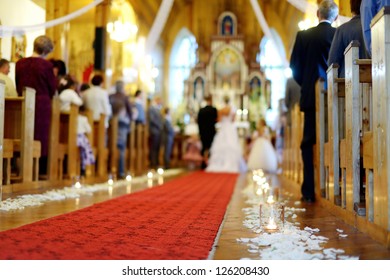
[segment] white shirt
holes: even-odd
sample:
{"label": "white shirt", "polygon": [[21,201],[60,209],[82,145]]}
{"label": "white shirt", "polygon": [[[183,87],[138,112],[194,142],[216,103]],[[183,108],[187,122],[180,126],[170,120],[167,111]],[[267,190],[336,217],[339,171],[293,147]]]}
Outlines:
{"label": "white shirt", "polygon": [[0,80],[3,80],[5,83],[5,97],[16,97],[18,96],[14,83],[11,78],[6,75],[2,73],[0,73]]}
{"label": "white shirt", "polygon": [[86,116],[78,114],[77,125],[77,133],[80,134],[90,133],[92,130],[90,124],[89,126],[88,118]]}
{"label": "white shirt", "polygon": [[79,95],[72,89],[66,89],[61,92],[59,96],[61,105],[60,109],[63,113],[64,112],[70,111],[71,104],[76,104],[74,105],[81,106],[83,103],[83,101]]}
{"label": "white shirt", "polygon": [[83,93],[83,97],[84,103],[87,109],[92,110],[93,114],[93,119],[97,122],[100,118],[100,114],[105,114],[106,116],[106,129],[108,126],[108,121],[112,114],[112,110],[110,105],[108,92],[104,89],[98,86],[92,86],[91,88],[87,90]]}

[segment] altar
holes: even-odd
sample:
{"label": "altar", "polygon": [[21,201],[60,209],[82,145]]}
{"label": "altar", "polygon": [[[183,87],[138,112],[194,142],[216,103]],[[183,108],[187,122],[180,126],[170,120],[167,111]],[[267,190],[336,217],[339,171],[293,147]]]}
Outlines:
{"label": "altar", "polygon": [[198,63],[192,71],[189,78],[185,83],[185,102],[187,111],[195,119],[200,108],[204,106],[204,96],[211,94],[213,105],[218,108],[223,107],[223,100],[224,96],[229,96],[231,101],[231,105],[236,111],[236,126],[242,130],[246,130],[248,134],[256,125],[259,119],[265,117],[267,109],[270,108],[271,100],[271,86],[270,81],[266,79],[264,74],[261,70],[260,64],[247,58],[245,54],[245,48],[243,36],[237,33],[237,18],[232,12],[226,11],[219,16],[217,26],[218,33],[211,37],[211,49],[208,63]]}

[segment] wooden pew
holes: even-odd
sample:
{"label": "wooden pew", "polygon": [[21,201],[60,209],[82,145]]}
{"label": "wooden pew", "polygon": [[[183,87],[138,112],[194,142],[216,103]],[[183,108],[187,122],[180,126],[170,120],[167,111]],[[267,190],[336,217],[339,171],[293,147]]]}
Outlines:
{"label": "wooden pew", "polygon": [[108,148],[106,148],[106,137],[107,139],[105,124],[105,120],[106,116],[103,114],[100,115],[100,119],[98,121],[94,121],[92,116],[94,115],[90,111],[85,114],[87,115],[92,129],[92,133],[90,134],[88,138],[91,144],[94,154],[96,161],[96,166],[94,171],[92,167],[88,167],[86,172],[87,177],[92,176],[103,178],[107,178],[108,154]]}
{"label": "wooden pew", "polygon": [[[65,177],[69,179],[79,175],[79,151],[77,145],[77,120],[79,107],[73,104],[72,104],[69,112],[60,112],[60,101],[57,95],[52,99],[52,109],[50,133],[49,144],[49,154],[48,158],[49,162],[48,171],[48,180],[61,180]],[[66,174],[63,172],[65,160],[66,157]]]}
{"label": "wooden pew", "polygon": [[4,109],[5,101],[4,103],[5,95],[5,84],[3,80],[0,80],[0,201],[2,201],[3,185],[3,161],[4,141]]}
{"label": "wooden pew", "polygon": [[111,174],[117,176],[118,174],[118,169],[119,151],[117,147],[118,135],[118,118],[117,116],[113,116],[110,120],[108,132],[108,137],[109,157],[109,169]]}
{"label": "wooden pew", "polygon": [[327,168],[329,168],[329,157],[326,155],[329,151],[327,143],[326,118],[326,113],[327,107],[326,103],[327,99],[327,92],[325,88],[325,82],[321,77],[316,83],[315,89],[316,99],[316,144],[314,148],[316,152],[314,154],[314,158],[316,186],[316,194],[320,193],[322,197],[328,197],[328,193],[326,181],[327,180],[326,175]]}
{"label": "wooden pew", "polygon": [[390,100],[390,32],[390,7],[384,7],[374,18],[371,23],[372,45],[372,80],[373,120],[373,168],[374,172],[373,177],[373,188],[370,200],[372,211],[369,215],[369,220],[381,229],[382,236],[387,242],[387,244],[390,248],[390,204],[389,200],[390,190]]}
{"label": "wooden pew", "polygon": [[128,142],[127,147],[126,154],[128,169],[132,175],[136,173],[136,161],[137,151],[136,144],[137,126],[139,126],[134,123],[136,122],[131,122],[131,129],[130,134],[128,138]]}
{"label": "wooden pew", "polygon": [[[91,145],[91,146],[95,159],[96,160],[97,158],[98,149],[97,148],[94,144],[94,134],[95,136],[94,127],[93,112],[90,110],[86,110],[83,114],[87,117],[88,121],[89,124],[92,130],[90,134],[89,132],[87,135],[88,140]],[[92,165],[86,166],[86,174],[85,174],[87,178],[91,178],[95,176],[96,176],[96,170],[97,160],[95,163],[95,165]]]}
{"label": "wooden pew", "polygon": [[11,160],[13,157],[13,141],[10,139],[4,139],[4,125],[5,103],[5,85],[4,81],[0,80],[0,179],[0,188],[1,186],[0,195],[0,202],[2,198],[2,184],[9,185],[11,182]]}
{"label": "wooden pew", "polygon": [[141,174],[147,169],[148,145],[148,127],[145,125],[139,124],[134,125],[135,129],[131,131],[129,145],[130,156],[128,159],[130,167],[131,172],[137,174]]}
{"label": "wooden pew", "polygon": [[[366,169],[367,176],[371,178],[373,170],[372,154],[373,154],[372,138],[370,115],[372,111],[371,104],[371,91],[370,89],[372,80],[371,69],[371,60],[363,59],[359,59],[359,42],[354,41],[346,48],[345,55],[346,77],[346,134],[347,158],[346,189],[347,195],[346,200],[346,207],[348,211],[355,212],[362,216],[366,215],[366,203],[370,203],[370,197],[365,198],[360,196],[363,191],[363,186],[361,170],[361,161]],[[366,194],[368,195],[373,186],[369,180],[369,185],[365,185],[369,190]]]}
{"label": "wooden pew", "polygon": [[12,178],[23,183],[32,182],[33,179],[38,180],[39,161],[40,153],[40,141],[34,141],[34,130],[35,108],[35,90],[26,86],[21,97],[6,97],[5,100],[4,127],[4,138],[12,140],[14,156],[16,152],[20,154],[19,175]]}
{"label": "wooden pew", "polygon": [[291,179],[298,184],[301,184],[303,180],[303,165],[300,147],[303,135],[304,116],[300,109],[299,105],[295,104],[294,108],[293,106],[291,117],[292,117],[291,132],[291,158],[294,159],[292,163],[292,172]]}
{"label": "wooden pew", "polygon": [[79,111],[79,107],[73,104],[72,104],[69,112],[61,112],[60,117],[60,131],[59,140],[60,146],[65,152],[67,159],[66,164],[67,168],[66,173],[66,177],[69,179],[73,178],[79,175],[79,166],[80,164],[78,159],[79,151],[77,144],[77,120]]}
{"label": "wooden pew", "polygon": [[[330,150],[328,153],[331,166],[328,171],[329,180],[326,197],[328,200],[337,205],[346,204],[341,202],[345,195],[345,171],[345,112],[344,114],[345,106],[345,78],[338,78],[339,65],[333,64],[327,69],[328,115],[328,135]],[[340,173],[342,174],[340,179]]]}

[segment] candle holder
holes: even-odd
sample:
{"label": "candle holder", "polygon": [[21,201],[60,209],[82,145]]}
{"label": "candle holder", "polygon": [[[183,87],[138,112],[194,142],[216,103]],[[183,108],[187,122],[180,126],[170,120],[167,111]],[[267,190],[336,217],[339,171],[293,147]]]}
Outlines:
{"label": "candle holder", "polygon": [[273,197],[272,195],[268,197],[267,202],[266,204],[260,204],[259,215],[259,220],[260,228],[266,232],[270,233],[278,231],[284,227],[285,220],[284,217],[284,206],[274,202]]}
{"label": "candle holder", "polygon": [[80,179],[80,177],[78,176],[74,176],[72,182],[73,180],[73,182],[72,186],[77,189],[80,189],[82,186]]}
{"label": "candle holder", "polygon": [[130,172],[128,172],[125,178],[127,182],[131,183],[132,181],[132,176]]}
{"label": "candle holder", "polygon": [[154,176],[152,171],[149,171],[147,174],[147,185],[150,189],[153,185],[153,182]]}

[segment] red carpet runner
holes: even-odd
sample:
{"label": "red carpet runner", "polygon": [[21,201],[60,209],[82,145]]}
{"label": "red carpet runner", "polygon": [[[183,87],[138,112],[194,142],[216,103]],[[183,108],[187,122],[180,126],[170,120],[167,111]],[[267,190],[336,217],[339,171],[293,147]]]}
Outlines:
{"label": "red carpet runner", "polygon": [[77,260],[125,260],[144,259],[165,260],[174,259],[178,260],[203,259],[207,258],[223,218],[237,178],[237,174],[213,174],[201,172],[197,172],[171,181],[161,186],[117,198],[76,211],[6,231],[0,233],[0,259]]}

